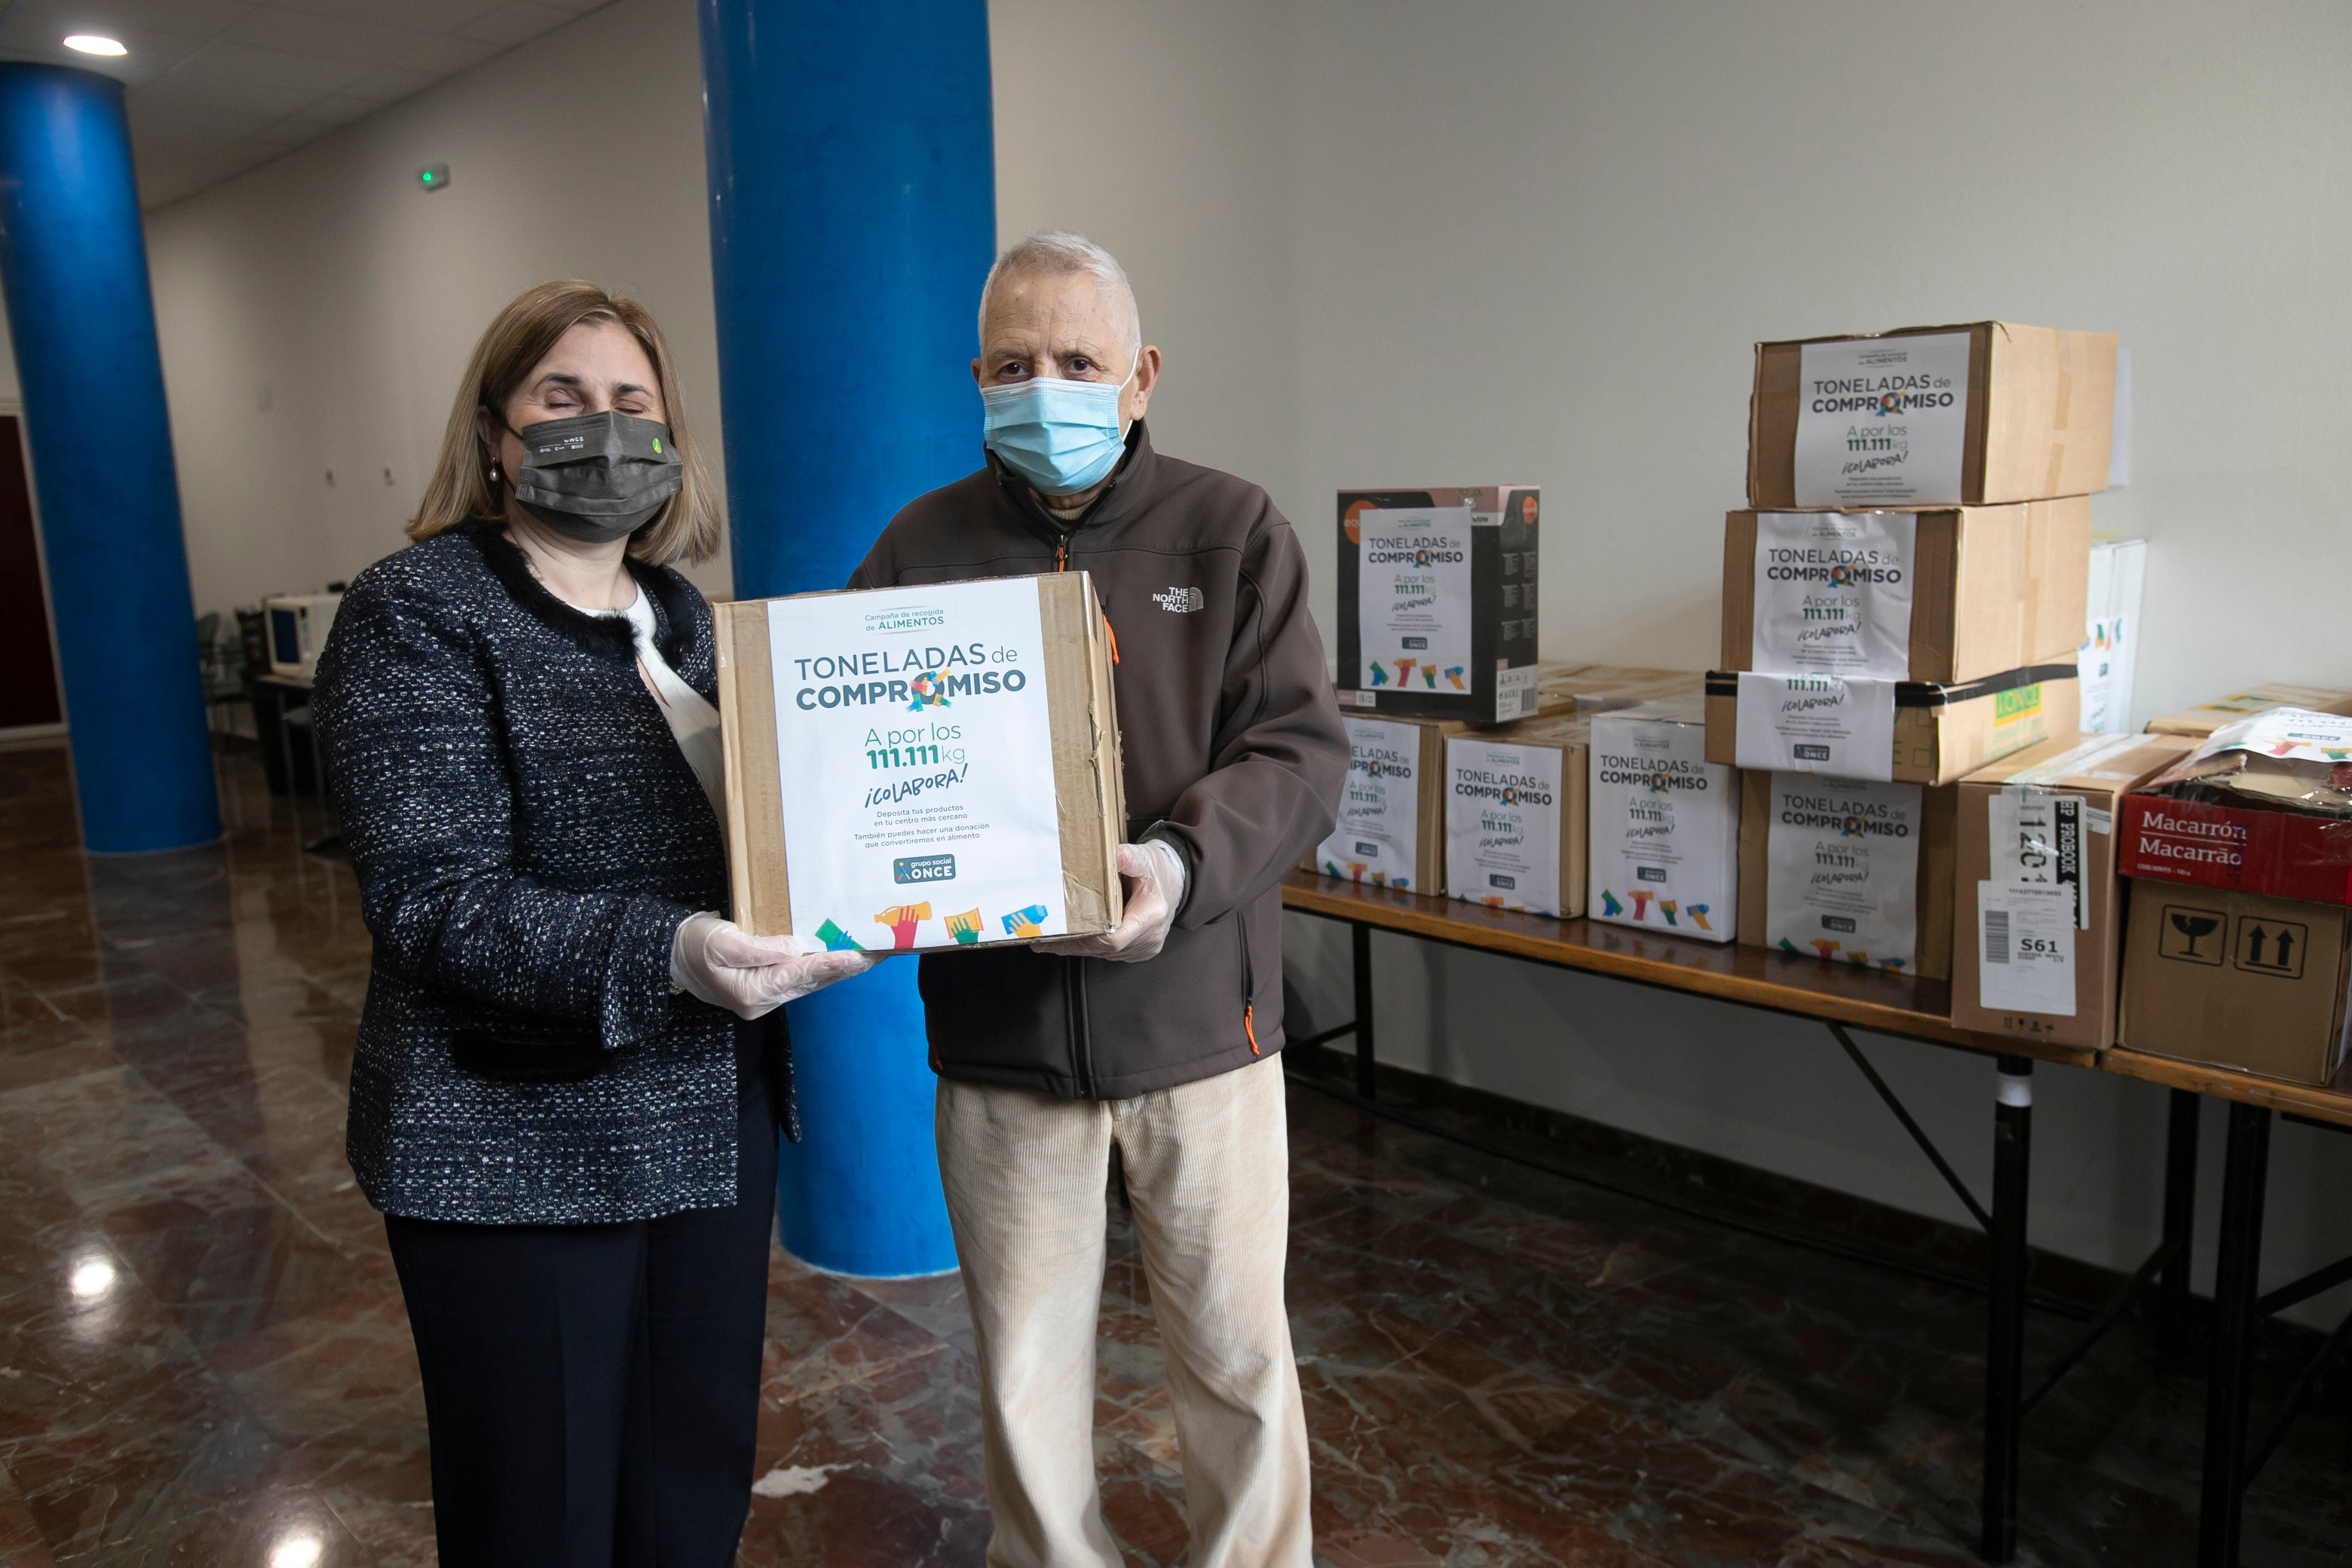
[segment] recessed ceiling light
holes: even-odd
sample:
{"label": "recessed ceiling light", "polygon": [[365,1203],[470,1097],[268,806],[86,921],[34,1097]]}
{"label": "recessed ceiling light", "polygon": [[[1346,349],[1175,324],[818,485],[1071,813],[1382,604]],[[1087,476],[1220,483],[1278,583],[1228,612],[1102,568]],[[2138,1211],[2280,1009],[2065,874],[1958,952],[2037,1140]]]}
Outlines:
{"label": "recessed ceiling light", "polygon": [[65,47],[84,53],[97,56],[121,57],[128,53],[126,47],[115,38],[95,35],[75,35],[65,37],[62,41]]}

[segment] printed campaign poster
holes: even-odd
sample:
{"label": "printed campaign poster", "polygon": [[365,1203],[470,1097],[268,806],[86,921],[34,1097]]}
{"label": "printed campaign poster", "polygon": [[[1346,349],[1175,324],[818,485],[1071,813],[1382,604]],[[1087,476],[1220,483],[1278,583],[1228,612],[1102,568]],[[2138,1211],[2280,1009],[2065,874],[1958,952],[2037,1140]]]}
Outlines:
{"label": "printed campaign poster", "polygon": [[1825,773],[1843,778],[1882,782],[1891,780],[1893,773],[1895,682],[1890,679],[1822,674],[1780,674],[1744,671],[1738,674],[1735,761],[1743,769]]}
{"label": "printed campaign poster", "polygon": [[1775,773],[1769,780],[1766,930],[1758,935],[1762,944],[1863,966],[1909,969],[1916,964],[1918,866],[1923,816],[1921,787],[1916,784],[1862,783]]}
{"label": "printed campaign poster", "polygon": [[1401,889],[1413,889],[1416,880],[1420,730],[1416,725],[1343,715],[1351,754],[1336,827],[1316,851],[1316,865],[1328,876]]}
{"label": "printed campaign poster", "polygon": [[1564,912],[1560,880],[1563,747],[1557,745],[1523,745],[1475,737],[1454,737],[1447,742],[1448,791],[1445,803],[1447,891],[1454,898],[1495,908],[1556,917]]}
{"label": "printed campaign poster", "polygon": [[913,950],[1063,934],[1067,930],[1038,588],[1031,579],[777,599],[767,606],[793,930],[838,949]]}
{"label": "printed campaign poster", "polygon": [[1794,447],[1794,489],[1799,507],[1860,508],[1889,504],[1952,505],[1962,503],[1962,463],[1968,416],[1969,332],[1804,343],[1801,349],[1799,417]]}
{"label": "printed campaign poster", "polygon": [[1466,506],[1365,510],[1357,515],[1360,538],[1358,605],[1363,681],[1372,692],[1400,688],[1463,694],[1470,693],[1473,625],[1472,509]]}
{"label": "printed campaign poster", "polygon": [[1908,678],[1917,514],[1895,510],[1841,513],[1760,512],[1756,518],[1749,668],[1762,671],[1870,677],[1898,680]]}
{"label": "printed campaign poster", "polygon": [[1592,721],[1589,915],[1595,919],[1671,931],[1703,941],[1727,942],[1736,935],[1739,784],[1735,768],[1706,762],[1704,724],[1651,716],[1668,710],[1686,711],[1697,704],[1660,704],[1596,716]]}

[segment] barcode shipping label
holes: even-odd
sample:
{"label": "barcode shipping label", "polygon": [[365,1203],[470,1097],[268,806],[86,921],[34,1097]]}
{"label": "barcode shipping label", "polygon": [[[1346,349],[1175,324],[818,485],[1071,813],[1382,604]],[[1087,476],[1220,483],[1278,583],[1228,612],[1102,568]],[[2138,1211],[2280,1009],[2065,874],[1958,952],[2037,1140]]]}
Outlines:
{"label": "barcode shipping label", "polygon": [[2068,1017],[2076,1016],[2074,902],[2067,889],[2054,884],[2031,885],[1984,880],[1978,884],[1979,1005],[1988,1011],[2032,1013]]}
{"label": "barcode shipping label", "polygon": [[2075,927],[2088,930],[2091,911],[2084,875],[2084,832],[2086,826],[2086,803],[2082,796],[2010,784],[1988,800],[1989,868],[1993,881],[2009,886],[2052,886],[2063,889]]}

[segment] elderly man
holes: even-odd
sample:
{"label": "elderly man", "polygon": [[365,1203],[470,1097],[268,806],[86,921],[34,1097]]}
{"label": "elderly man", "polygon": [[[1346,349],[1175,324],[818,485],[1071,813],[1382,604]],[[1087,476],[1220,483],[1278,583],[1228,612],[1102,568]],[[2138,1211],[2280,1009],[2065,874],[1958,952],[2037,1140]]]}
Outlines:
{"label": "elderly man", "polygon": [[1256,485],[1155,453],[1143,419],[1161,366],[1118,263],[1083,236],[1033,234],[997,260],[981,292],[979,383],[987,458],[983,469],[916,500],[893,519],[853,578],[853,588],[1082,569],[1092,574],[1112,626],[1130,826],[1118,861],[1129,892],[1125,919],[1108,936],[920,960],[937,1092],[938,1152],[981,1362],[992,1568],[1117,1568],[1122,1560],[1101,1519],[1094,1461],[1094,1346],[1104,1263],[1108,1161],[1119,1149],[1163,1348],[1184,1474],[1195,1568],[1308,1568],[1308,1451],[1283,1295],[1287,1213],[1279,879],[1332,826],[1349,752],[1307,605],[1305,561],[1292,529]]}

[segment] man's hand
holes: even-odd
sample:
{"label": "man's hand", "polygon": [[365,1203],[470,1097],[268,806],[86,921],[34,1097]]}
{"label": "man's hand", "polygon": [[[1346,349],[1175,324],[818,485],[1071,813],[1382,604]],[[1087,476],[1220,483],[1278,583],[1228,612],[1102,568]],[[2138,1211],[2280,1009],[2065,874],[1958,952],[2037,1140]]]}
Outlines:
{"label": "man's hand", "polygon": [[1094,957],[1118,962],[1139,962],[1158,955],[1185,892],[1186,871],[1182,858],[1168,843],[1155,838],[1139,845],[1123,844],[1117,848],[1117,867],[1126,883],[1125,914],[1118,926],[1103,935],[1053,939],[1033,944],[1037,951],[1066,956]]}

